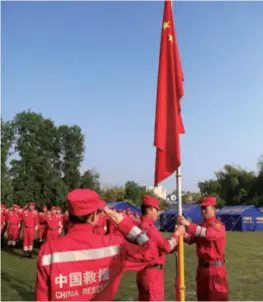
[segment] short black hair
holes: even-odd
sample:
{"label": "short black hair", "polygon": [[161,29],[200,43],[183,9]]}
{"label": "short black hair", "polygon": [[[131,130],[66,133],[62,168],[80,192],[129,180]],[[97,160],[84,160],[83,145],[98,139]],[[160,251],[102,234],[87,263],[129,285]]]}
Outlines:
{"label": "short black hair", "polygon": [[143,216],[147,215],[147,209],[154,208],[151,206],[147,206],[143,204],[141,206],[141,211]]}
{"label": "short black hair", "polygon": [[80,216],[75,216],[71,214],[69,214],[69,221],[74,224],[83,224],[87,222],[87,221],[93,213],[92,214],[88,214]]}

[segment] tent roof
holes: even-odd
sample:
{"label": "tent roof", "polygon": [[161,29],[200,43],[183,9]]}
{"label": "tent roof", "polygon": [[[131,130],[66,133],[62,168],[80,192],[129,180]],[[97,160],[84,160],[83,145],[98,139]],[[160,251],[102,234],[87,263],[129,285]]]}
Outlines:
{"label": "tent roof", "polygon": [[262,212],[263,212],[263,207],[259,207],[258,210]]}
{"label": "tent roof", "polygon": [[129,208],[132,210],[137,211],[135,212],[140,212],[140,209],[139,209],[128,202],[122,201],[118,201],[120,202],[108,202],[107,205],[109,208],[115,207],[116,209],[125,210]]}
{"label": "tent roof", "polygon": [[[182,207],[183,213],[187,214],[188,212],[196,209],[200,209],[200,204],[184,204]],[[177,213],[178,209],[177,205],[163,212],[162,214],[173,214]]]}
{"label": "tent roof", "polygon": [[221,210],[217,212],[217,214],[222,215],[226,214],[227,215],[238,215],[242,214],[246,211],[250,209],[255,208],[255,206],[251,205],[243,205],[239,206],[231,206],[223,207]]}

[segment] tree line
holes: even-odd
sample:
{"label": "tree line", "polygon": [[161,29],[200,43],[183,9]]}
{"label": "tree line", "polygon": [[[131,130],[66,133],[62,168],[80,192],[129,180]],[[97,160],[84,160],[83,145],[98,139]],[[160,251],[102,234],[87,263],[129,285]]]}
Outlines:
{"label": "tree line", "polygon": [[[41,114],[30,111],[25,111],[17,114],[12,121],[4,121],[1,117],[1,199],[7,203],[15,202],[24,205],[29,201],[34,201],[40,207],[42,203],[65,207],[65,197],[68,191],[77,188],[89,188],[97,191],[106,202],[126,200],[138,207],[144,194],[155,194],[132,180],[127,181],[124,186],[116,186],[104,188],[101,186],[99,173],[93,169],[80,172],[80,168],[84,158],[85,146],[85,138],[79,125],[62,125],[58,126],[50,119],[45,117]],[[235,167],[225,166],[224,170],[216,173],[216,179],[198,183],[201,193],[183,192],[183,202],[188,203],[199,201],[203,195],[211,194],[217,195],[220,205],[253,203],[259,205],[263,205],[263,162],[262,159],[259,163],[259,170],[258,174]],[[160,199],[162,209],[171,206],[168,202]]]}
{"label": "tree line", "polygon": [[216,195],[220,207],[224,206],[239,205],[245,205],[252,204],[256,206],[263,206],[263,156],[261,156],[258,161],[258,172],[250,171],[246,170],[240,167],[231,165],[225,165],[223,169],[215,173],[215,178],[206,181],[200,182],[198,184],[201,194],[206,195]]}
{"label": "tree line", "polygon": [[35,201],[39,207],[43,203],[53,205],[65,205],[65,197],[68,191],[77,188],[89,188],[97,191],[106,202],[126,200],[129,201],[135,205],[139,204],[143,195],[148,194],[154,195],[152,191],[147,191],[146,187],[140,185],[133,181],[127,181],[124,187],[118,186],[103,188],[101,186],[99,173],[95,170],[87,170],[81,173],[80,168],[84,158],[85,146],[85,138],[79,125],[64,125],[56,126],[52,119],[44,118],[42,114],[29,111],[24,111],[16,115],[12,121],[4,121],[1,117],[1,174],[2,178],[1,187],[1,199],[7,203],[15,202],[23,205],[30,201]]}

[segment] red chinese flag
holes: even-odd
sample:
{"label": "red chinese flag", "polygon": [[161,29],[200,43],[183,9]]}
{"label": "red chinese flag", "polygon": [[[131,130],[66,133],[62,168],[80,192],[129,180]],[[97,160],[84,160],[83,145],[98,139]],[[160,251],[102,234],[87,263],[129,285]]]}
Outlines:
{"label": "red chinese flag", "polygon": [[180,140],[179,135],[185,133],[181,115],[181,111],[180,100],[184,94],[183,83],[183,74],[175,32],[172,9],[172,4],[170,0],[166,0],[164,6],[164,11],[162,29],[160,52],[158,80],[156,113],[154,145],[156,149],[155,178],[155,186],[175,172],[181,164],[180,151]]}

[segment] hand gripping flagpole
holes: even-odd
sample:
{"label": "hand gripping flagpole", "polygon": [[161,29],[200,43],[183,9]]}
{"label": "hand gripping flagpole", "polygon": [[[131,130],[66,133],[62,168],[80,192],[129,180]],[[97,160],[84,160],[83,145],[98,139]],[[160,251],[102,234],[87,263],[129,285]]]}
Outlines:
{"label": "hand gripping flagpole", "polygon": [[[177,288],[176,299],[180,298],[179,299],[179,301],[185,301],[185,288],[184,267],[184,243],[183,236],[182,234],[179,238],[178,254],[177,263],[177,278]],[[177,195],[178,211],[178,215],[182,215],[182,182],[181,167],[179,167],[176,172],[176,179]]]}

